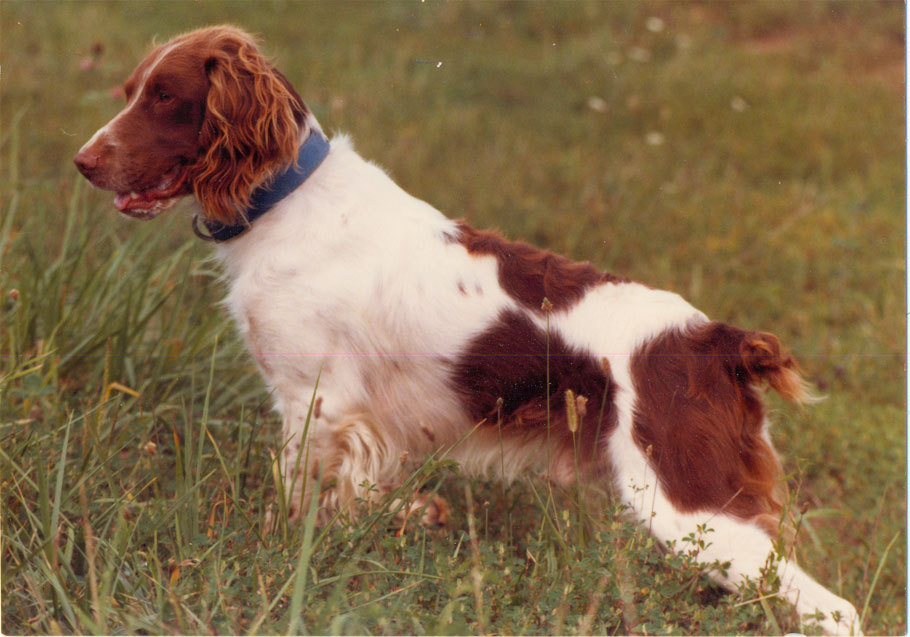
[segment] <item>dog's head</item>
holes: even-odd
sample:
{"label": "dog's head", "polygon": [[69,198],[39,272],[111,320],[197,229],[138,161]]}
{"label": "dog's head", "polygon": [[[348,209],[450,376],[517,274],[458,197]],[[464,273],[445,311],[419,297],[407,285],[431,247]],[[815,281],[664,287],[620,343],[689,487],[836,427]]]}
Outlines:
{"label": "dog's head", "polygon": [[254,190],[295,159],[308,110],[289,82],[262,55],[252,37],[238,28],[219,26],[192,31],[155,48],[134,70],[123,86],[127,106],[85,144],[74,159],[79,170],[94,186],[116,192],[115,205],[121,212],[140,219],[152,219],[175,203],[180,197],[192,193],[198,198],[206,219],[227,224],[237,223]]}

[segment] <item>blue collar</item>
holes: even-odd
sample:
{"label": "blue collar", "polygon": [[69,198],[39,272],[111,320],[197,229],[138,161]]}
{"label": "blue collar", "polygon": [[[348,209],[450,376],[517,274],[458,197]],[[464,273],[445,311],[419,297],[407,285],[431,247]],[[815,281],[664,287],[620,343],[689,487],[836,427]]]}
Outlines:
{"label": "blue collar", "polygon": [[246,223],[234,225],[225,225],[218,222],[202,220],[209,233],[209,238],[199,232],[194,219],[194,229],[199,236],[219,242],[230,240],[247,230],[255,220],[259,218],[303,183],[321,164],[328,154],[330,149],[329,141],[318,131],[314,129],[300,147],[296,163],[289,166],[284,172],[280,173],[266,186],[259,187],[251,196],[249,207],[244,212]]}

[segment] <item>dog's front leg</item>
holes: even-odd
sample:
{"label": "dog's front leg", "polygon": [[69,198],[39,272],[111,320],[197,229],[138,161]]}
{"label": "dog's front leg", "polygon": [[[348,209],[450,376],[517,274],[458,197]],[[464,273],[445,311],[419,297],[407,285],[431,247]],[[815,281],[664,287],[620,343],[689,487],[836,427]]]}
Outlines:
{"label": "dog's front leg", "polygon": [[299,402],[285,405],[282,410],[284,416],[282,466],[288,515],[291,520],[299,519],[308,509],[317,490],[318,519],[322,524],[341,509],[356,515],[359,505],[376,500],[395,482],[399,471],[401,452],[373,416],[369,413],[345,408],[342,401],[321,390],[312,407],[307,403]]}

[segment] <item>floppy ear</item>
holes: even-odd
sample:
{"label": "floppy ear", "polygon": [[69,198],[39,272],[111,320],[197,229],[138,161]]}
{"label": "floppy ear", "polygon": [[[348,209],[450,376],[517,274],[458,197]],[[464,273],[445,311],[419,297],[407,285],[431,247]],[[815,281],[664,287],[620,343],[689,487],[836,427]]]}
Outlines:
{"label": "floppy ear", "polygon": [[253,192],[296,159],[300,130],[306,117],[306,107],[288,81],[266,61],[251,38],[238,30],[227,28],[215,35],[211,52],[206,56],[205,67],[210,85],[206,101],[206,113],[200,132],[201,154],[191,173],[194,192],[208,220],[229,224],[245,222],[242,211],[248,205]]}

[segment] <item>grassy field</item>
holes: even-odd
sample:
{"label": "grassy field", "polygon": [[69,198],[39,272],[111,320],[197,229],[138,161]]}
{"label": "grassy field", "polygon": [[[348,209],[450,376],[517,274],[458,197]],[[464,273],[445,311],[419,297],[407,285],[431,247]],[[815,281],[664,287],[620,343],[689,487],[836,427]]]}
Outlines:
{"label": "grassy field", "polygon": [[323,531],[307,523],[264,533],[262,518],[277,489],[271,459],[279,433],[265,390],[218,302],[224,291],[204,243],[192,237],[186,206],[146,225],[116,215],[109,194],[90,190],[70,163],[78,147],[121,106],[113,92],[157,36],[159,41],[196,26],[229,21],[257,32],[328,131],[349,131],[362,154],[385,166],[402,186],[446,212],[685,296],[714,318],[778,333],[827,399],[801,412],[773,401],[774,439],[781,450],[795,506],[803,510],[798,557],[814,576],[861,609],[866,634],[906,633],[905,228],[903,4],[894,2],[686,3],[225,3],[7,2],[0,3],[2,126],[0,138],[0,479],[2,519],[2,633],[523,633],[532,634],[777,633],[800,629],[799,619],[761,583],[728,595],[686,556],[663,554],[608,498],[580,507],[571,493],[550,498],[545,484],[467,481],[445,460],[429,459],[416,481],[445,495],[455,512],[443,532],[410,527],[397,534],[387,510]]}

